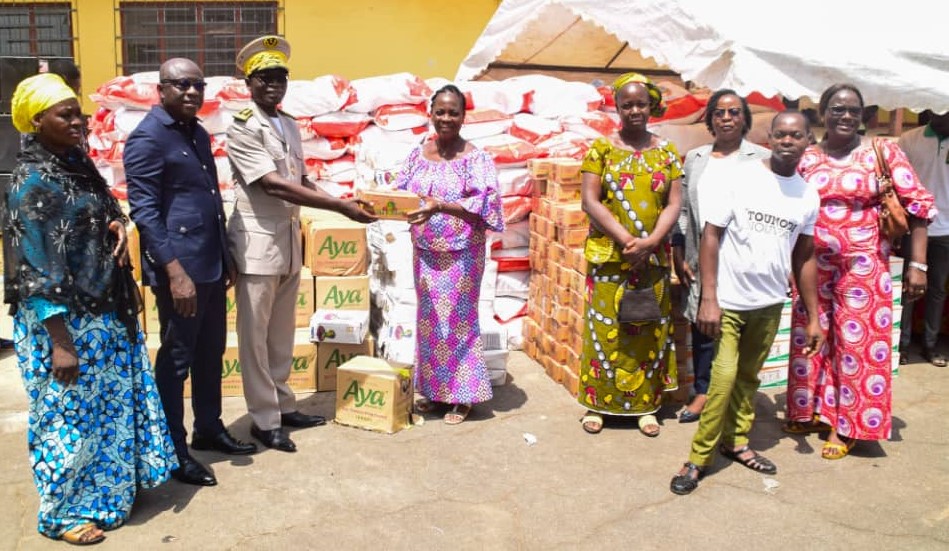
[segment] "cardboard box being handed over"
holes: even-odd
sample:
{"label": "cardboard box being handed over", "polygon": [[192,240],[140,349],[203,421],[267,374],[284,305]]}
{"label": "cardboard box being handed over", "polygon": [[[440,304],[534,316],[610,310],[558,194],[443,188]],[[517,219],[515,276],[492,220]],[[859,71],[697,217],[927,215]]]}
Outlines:
{"label": "cardboard box being handed over", "polygon": [[371,204],[376,215],[381,219],[406,220],[408,212],[418,210],[422,204],[421,198],[414,193],[397,190],[363,190],[358,193],[358,198]]}

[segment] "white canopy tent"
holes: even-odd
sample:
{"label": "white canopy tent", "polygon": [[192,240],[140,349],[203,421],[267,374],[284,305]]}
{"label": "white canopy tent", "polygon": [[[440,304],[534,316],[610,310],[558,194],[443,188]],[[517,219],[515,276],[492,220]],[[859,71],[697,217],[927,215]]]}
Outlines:
{"label": "white canopy tent", "polygon": [[489,70],[503,77],[513,72],[571,73],[587,81],[592,73],[601,75],[636,70],[662,75],[677,74],[683,79],[711,89],[731,88],[743,95],[758,91],[768,97],[780,94],[789,99],[808,97],[816,101],[827,86],[837,82],[849,82],[859,87],[868,105],[875,104],[884,109],[949,111],[949,43],[945,39],[945,27],[949,14],[949,3],[906,0],[899,2],[802,0],[789,4],[696,0],[504,0],[459,68],[455,80],[483,79]]}

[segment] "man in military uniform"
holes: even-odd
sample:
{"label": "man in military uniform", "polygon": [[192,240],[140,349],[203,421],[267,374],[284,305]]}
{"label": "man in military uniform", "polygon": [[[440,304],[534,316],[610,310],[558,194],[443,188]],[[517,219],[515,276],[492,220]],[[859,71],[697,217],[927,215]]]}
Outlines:
{"label": "man in military uniform", "polygon": [[308,427],[325,424],[324,417],[297,412],[295,397],[287,382],[291,368],[295,322],[295,310],[302,256],[299,210],[301,205],[336,211],[358,222],[370,223],[376,218],[364,210],[358,201],[337,199],[318,189],[305,175],[300,134],[294,118],[276,109],[287,92],[290,46],[283,38],[266,35],[251,42],[238,53],[236,64],[243,71],[254,105],[239,112],[227,131],[227,151],[237,185],[234,211],[228,222],[228,239],[238,272],[236,291],[239,356],[245,400],[253,423],[251,434],[266,446],[286,452],[296,451],[296,446],[284,431],[283,426]]}

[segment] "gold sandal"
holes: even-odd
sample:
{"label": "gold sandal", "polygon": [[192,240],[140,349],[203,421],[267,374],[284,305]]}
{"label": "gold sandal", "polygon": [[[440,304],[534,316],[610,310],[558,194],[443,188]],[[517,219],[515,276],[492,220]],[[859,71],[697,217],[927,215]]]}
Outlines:
{"label": "gold sandal", "polygon": [[59,538],[63,541],[73,545],[90,545],[97,544],[105,540],[106,536],[101,532],[97,535],[91,535],[92,532],[99,529],[95,523],[89,522],[74,527],[62,533]]}
{"label": "gold sandal", "polygon": [[846,457],[856,444],[857,440],[853,439],[841,438],[844,444],[839,444],[827,441],[822,448],[821,457],[828,460],[837,460]]}

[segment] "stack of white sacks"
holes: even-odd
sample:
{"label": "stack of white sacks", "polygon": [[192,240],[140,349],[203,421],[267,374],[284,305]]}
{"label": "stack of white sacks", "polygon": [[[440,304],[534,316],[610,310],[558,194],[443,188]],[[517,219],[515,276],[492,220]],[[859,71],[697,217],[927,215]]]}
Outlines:
{"label": "stack of white sacks", "polygon": [[[309,80],[291,80],[282,108],[297,118],[303,141],[308,176],[335,195],[346,196],[356,188],[373,188],[377,177],[389,179],[413,146],[430,136],[427,110],[431,92],[449,81],[436,78],[425,81],[408,72],[349,81],[338,75],[325,75]],[[493,155],[500,169],[521,168],[531,157],[582,157],[593,140],[617,127],[610,89],[541,75],[525,75],[501,81],[457,83],[469,100],[464,136]],[[147,72],[111,79],[90,96],[101,108],[90,118],[90,153],[121,199],[125,185],[121,162],[125,139],[157,101],[158,72]],[[207,77],[205,104],[198,115],[211,136],[222,190],[231,189],[232,180],[224,148],[225,132],[235,113],[250,106],[250,95],[243,80],[230,77]],[[652,130],[674,141],[682,152],[711,140],[702,121],[707,94],[691,94],[673,83],[661,82],[670,109],[662,119],[653,119]],[[749,139],[765,142],[765,130],[778,101],[752,98],[755,123]],[[517,185],[524,172],[501,173],[502,184]]]}
{"label": "stack of white sacks", "polygon": [[[417,329],[416,323],[417,303],[412,264],[414,258],[406,251],[412,251],[412,247],[408,223],[402,221],[384,220],[369,225],[367,235],[370,254],[370,291],[373,302],[373,316],[372,325],[378,336],[378,345],[381,356],[395,363],[406,364],[414,363]],[[495,319],[493,305],[497,275],[497,263],[488,260],[481,288],[481,301],[479,305],[480,320],[486,360],[493,385],[502,385],[506,380],[506,369],[509,341],[507,328]]]}
{"label": "stack of white sacks", "polygon": [[[525,75],[501,81],[456,83],[466,95],[468,110],[462,135],[496,159],[507,231],[490,237],[480,307],[486,352],[493,374],[502,381],[507,350],[521,348],[521,318],[525,315],[529,283],[527,219],[536,193],[525,166],[530,159],[542,157],[583,157],[593,140],[619,128],[609,88],[540,75]],[[408,72],[349,81],[337,75],[290,81],[282,109],[298,119],[308,176],[326,191],[338,197],[350,196],[355,190],[390,186],[409,151],[430,136],[428,105],[432,92],[449,81],[435,78],[424,81]],[[369,226],[371,289],[377,310],[373,318],[381,351],[392,360],[411,364],[415,345],[415,295],[412,282],[411,245],[405,222],[385,221]],[[121,162],[124,140],[157,101],[157,71],[113,79],[99,87],[91,97],[101,106],[90,121],[91,154],[118,198],[124,199],[125,185]],[[226,129],[236,112],[250,106],[250,95],[243,80],[226,77],[209,77],[200,119],[211,135],[222,195],[227,200],[232,197],[233,181],[225,153]],[[682,155],[691,148],[711,141],[702,121],[707,95],[694,95],[671,83],[661,83],[669,106],[667,115],[653,124],[654,131],[675,141]],[[755,127],[765,127],[777,105],[773,100],[754,100]],[[765,134],[753,130],[749,138],[762,143]]]}

